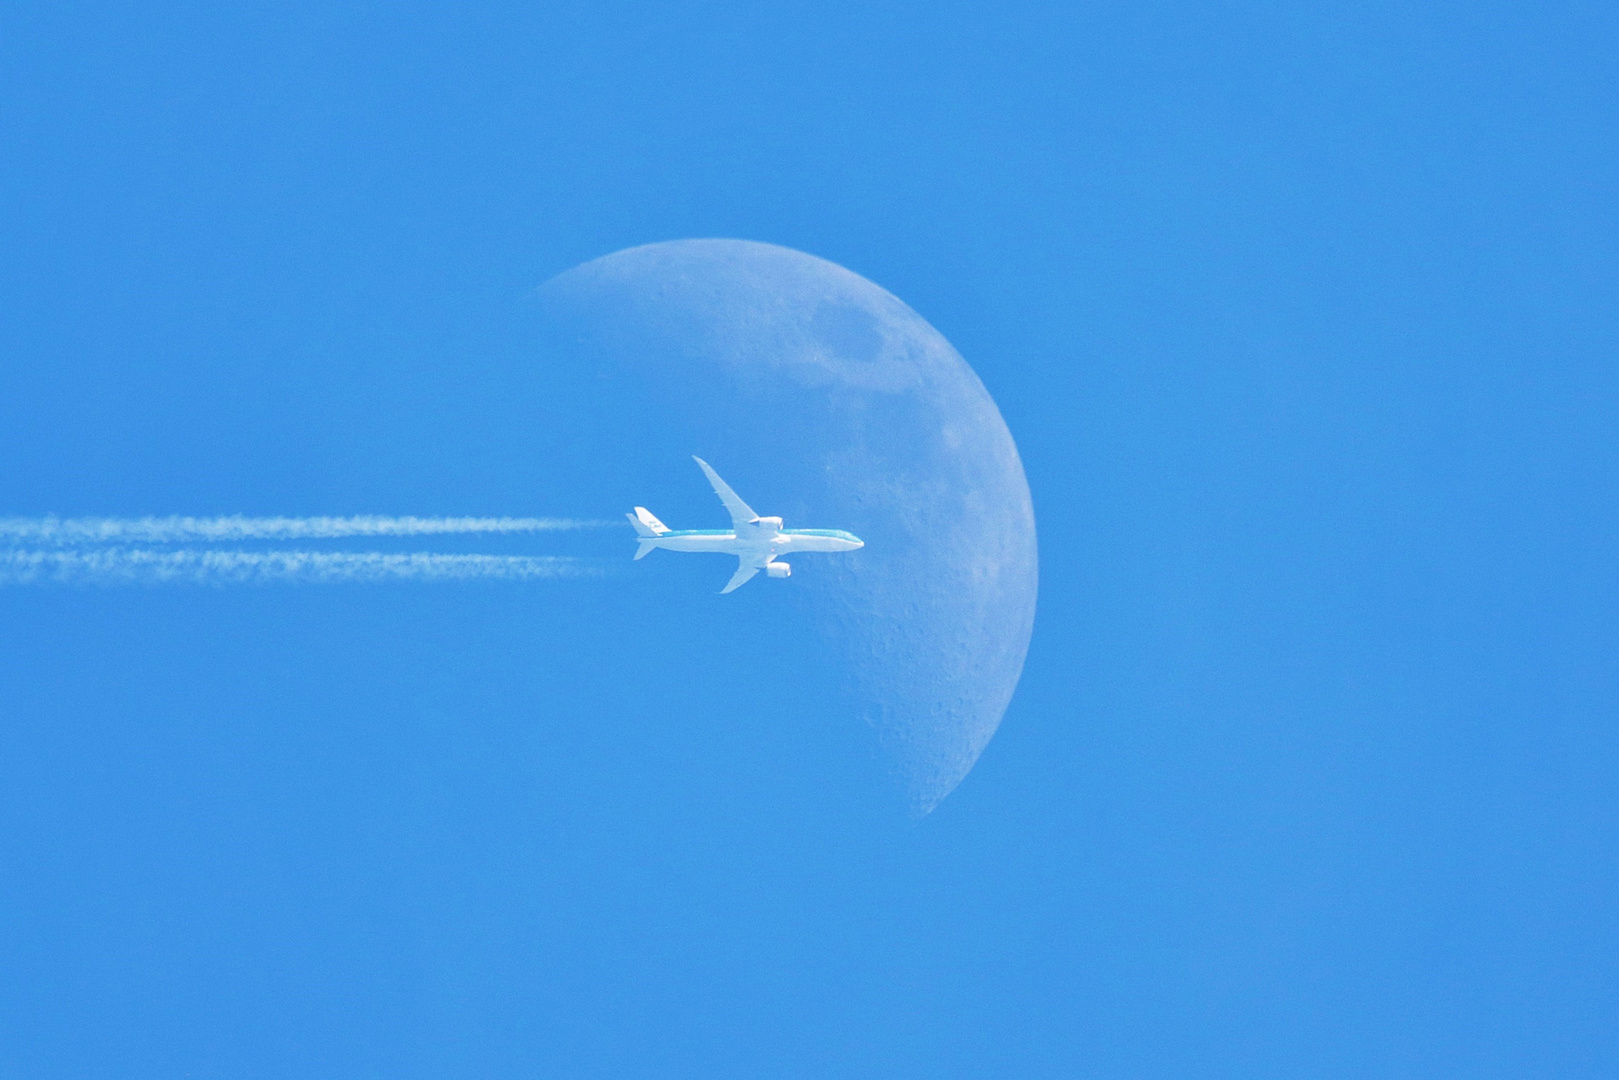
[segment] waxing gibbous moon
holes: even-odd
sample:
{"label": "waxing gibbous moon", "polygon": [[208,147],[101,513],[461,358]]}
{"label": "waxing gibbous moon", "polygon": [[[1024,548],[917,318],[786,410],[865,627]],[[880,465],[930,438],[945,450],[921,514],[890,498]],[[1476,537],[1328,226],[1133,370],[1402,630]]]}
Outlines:
{"label": "waxing gibbous moon", "polygon": [[[736,240],[683,240],[627,249],[581,265],[541,287],[547,311],[602,358],[602,393],[624,393],[623,382],[637,383],[639,399],[655,404],[623,423],[665,428],[664,451],[674,459],[701,453],[762,513],[782,515],[789,526],[848,529],[867,542],[859,552],[798,558],[790,582],[755,581],[748,589],[790,589],[809,614],[818,647],[835,656],[850,691],[845,699],[865,720],[895,767],[915,813],[928,813],[961,782],[995,733],[1020,677],[1031,633],[1037,589],[1036,535],[1029,490],[1013,439],[983,383],[943,336],[895,296],[853,272],[814,256],[772,245]],[[657,509],[657,491],[641,500]]]}

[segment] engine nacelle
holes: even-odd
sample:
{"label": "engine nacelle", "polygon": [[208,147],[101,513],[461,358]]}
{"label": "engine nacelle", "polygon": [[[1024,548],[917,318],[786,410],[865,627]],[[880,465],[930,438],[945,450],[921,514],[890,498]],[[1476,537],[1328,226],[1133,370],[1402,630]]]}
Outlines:
{"label": "engine nacelle", "polygon": [[756,528],[760,529],[768,533],[778,533],[782,530],[783,520],[781,517],[758,517],[754,523]]}
{"label": "engine nacelle", "polygon": [[781,562],[772,562],[766,565],[767,574],[771,578],[784,579],[790,577],[791,573],[791,568],[789,564]]}

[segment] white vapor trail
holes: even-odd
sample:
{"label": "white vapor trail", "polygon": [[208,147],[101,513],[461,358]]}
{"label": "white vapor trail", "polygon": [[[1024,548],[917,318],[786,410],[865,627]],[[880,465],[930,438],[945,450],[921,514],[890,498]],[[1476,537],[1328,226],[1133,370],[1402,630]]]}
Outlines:
{"label": "white vapor trail", "polygon": [[35,584],[231,584],[287,582],[326,583],[410,580],[455,581],[474,579],[523,580],[599,576],[602,570],[590,561],[568,557],[459,554],[295,551],[261,552],[218,550],[158,550],[131,548],[106,548],[93,551],[0,550],[0,586]]}
{"label": "white vapor trail", "polygon": [[381,516],[327,517],[242,517],[57,518],[53,516],[41,518],[0,518],[0,543],[65,547],[138,543],[157,544],[208,543],[254,540],[298,540],[361,537],[447,535],[452,534],[515,534],[598,528],[609,522],[562,518],[509,518]]}

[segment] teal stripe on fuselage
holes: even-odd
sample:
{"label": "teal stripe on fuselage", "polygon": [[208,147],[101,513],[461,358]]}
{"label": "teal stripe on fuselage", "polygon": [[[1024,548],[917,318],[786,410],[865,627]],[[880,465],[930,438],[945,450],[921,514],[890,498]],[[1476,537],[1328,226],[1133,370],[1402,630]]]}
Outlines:
{"label": "teal stripe on fuselage", "polygon": [[[858,540],[852,533],[841,530],[803,529],[782,529],[781,535],[796,535],[838,538],[853,541]],[[705,536],[733,536],[732,530],[672,530],[658,535],[666,538]]]}

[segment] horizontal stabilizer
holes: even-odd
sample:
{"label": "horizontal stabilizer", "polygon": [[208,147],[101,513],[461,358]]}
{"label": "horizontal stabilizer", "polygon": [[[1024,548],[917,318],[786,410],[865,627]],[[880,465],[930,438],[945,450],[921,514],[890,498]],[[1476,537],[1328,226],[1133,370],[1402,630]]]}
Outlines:
{"label": "horizontal stabilizer", "polygon": [[634,556],[634,560],[640,560],[656,548],[656,544],[651,540],[643,539],[639,542],[637,550]]}

